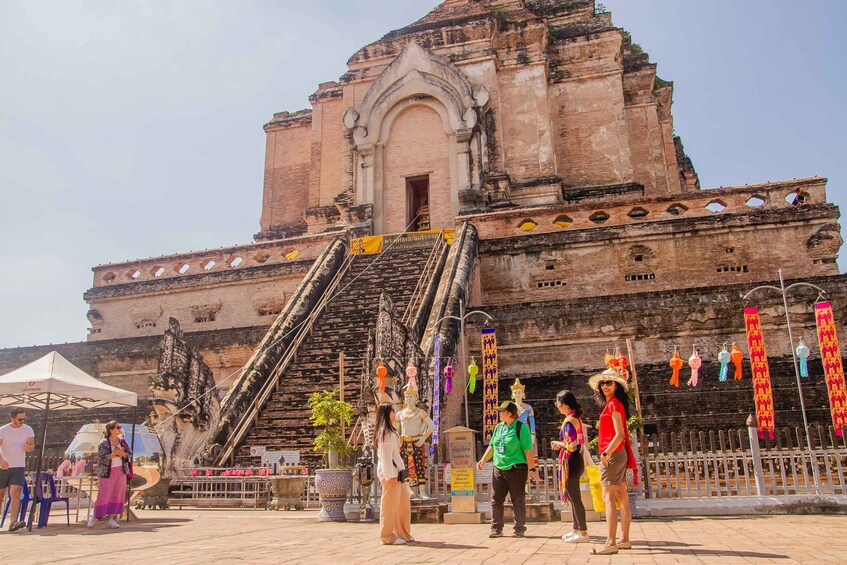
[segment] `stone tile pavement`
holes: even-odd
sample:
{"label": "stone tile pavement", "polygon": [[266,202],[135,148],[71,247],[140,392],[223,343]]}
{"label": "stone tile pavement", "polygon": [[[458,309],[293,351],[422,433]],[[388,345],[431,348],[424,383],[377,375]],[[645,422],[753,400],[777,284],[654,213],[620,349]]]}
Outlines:
{"label": "stone tile pavement", "polygon": [[[568,525],[558,522],[530,524],[526,539],[507,537],[489,540],[487,525],[412,525],[417,542],[404,546],[383,546],[379,543],[376,525],[353,523],[318,523],[315,512],[277,512],[254,510],[189,509],[161,511],[139,511],[139,520],[126,524],[119,530],[108,530],[101,523],[91,531],[81,525],[64,526],[57,515],[47,528],[34,532],[0,533],[0,564],[68,563],[216,563],[306,563],[313,564],[488,563],[529,564],[592,563],[637,564],[658,563],[847,563],[847,515],[792,515],[650,518],[632,522],[633,549],[614,556],[591,556],[591,544],[565,545],[560,540]],[[605,523],[590,523],[590,535],[599,544],[604,539]]]}

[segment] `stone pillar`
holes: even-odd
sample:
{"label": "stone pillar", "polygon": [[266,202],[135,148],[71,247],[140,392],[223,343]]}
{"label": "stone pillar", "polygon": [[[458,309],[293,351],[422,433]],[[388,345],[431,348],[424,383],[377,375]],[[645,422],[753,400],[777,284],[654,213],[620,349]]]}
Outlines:
{"label": "stone pillar", "polygon": [[751,414],[747,420],[748,434],[751,447],[751,455],[753,460],[754,474],[756,484],[757,496],[766,496],[763,470],[759,442],[755,418]]}

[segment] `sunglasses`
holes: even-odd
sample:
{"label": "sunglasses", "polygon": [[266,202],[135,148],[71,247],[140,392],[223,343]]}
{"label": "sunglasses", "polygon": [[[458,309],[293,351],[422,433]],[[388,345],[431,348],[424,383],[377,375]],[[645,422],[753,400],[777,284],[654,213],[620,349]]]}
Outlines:
{"label": "sunglasses", "polygon": [[614,382],[616,381],[601,381],[600,383],[599,381],[599,386],[610,386],[616,383]]}
{"label": "sunglasses", "polygon": [[27,419],[25,418],[16,418],[16,421],[22,423],[27,421]]}

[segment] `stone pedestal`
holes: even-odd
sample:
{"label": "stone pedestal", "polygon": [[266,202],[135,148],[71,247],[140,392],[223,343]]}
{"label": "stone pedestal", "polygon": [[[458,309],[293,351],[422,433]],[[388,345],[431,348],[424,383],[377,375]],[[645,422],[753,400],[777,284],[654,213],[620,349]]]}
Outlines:
{"label": "stone pedestal", "polygon": [[448,512],[443,515],[443,524],[483,524],[483,517],[481,513],[477,512],[472,513],[456,512]]}
{"label": "stone pedestal", "polygon": [[[555,520],[555,512],[553,507],[553,503],[535,503],[527,502],[526,507],[526,522],[549,522]],[[504,504],[504,522],[514,521],[514,517],[513,508],[511,503]]]}
{"label": "stone pedestal", "polygon": [[447,504],[439,504],[436,499],[411,499],[411,523],[441,523],[443,517],[447,510]]}

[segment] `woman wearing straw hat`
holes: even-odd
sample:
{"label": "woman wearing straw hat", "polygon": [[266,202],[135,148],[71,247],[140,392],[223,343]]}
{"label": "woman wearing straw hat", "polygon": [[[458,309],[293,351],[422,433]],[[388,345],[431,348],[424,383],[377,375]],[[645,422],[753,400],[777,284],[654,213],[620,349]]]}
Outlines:
{"label": "woman wearing straw hat", "polygon": [[[618,549],[631,549],[630,534],[631,513],[625,477],[627,468],[636,468],[636,463],[629,439],[627,423],[629,416],[628,381],[611,367],[601,373],[590,377],[589,385],[596,393],[598,403],[603,407],[600,417],[598,433],[598,448],[600,452],[600,476],[608,526],[608,535],[605,545],[599,550],[594,550],[595,554],[603,555],[616,554]],[[616,541],[618,513],[615,505],[616,501],[620,506],[621,538]]]}

